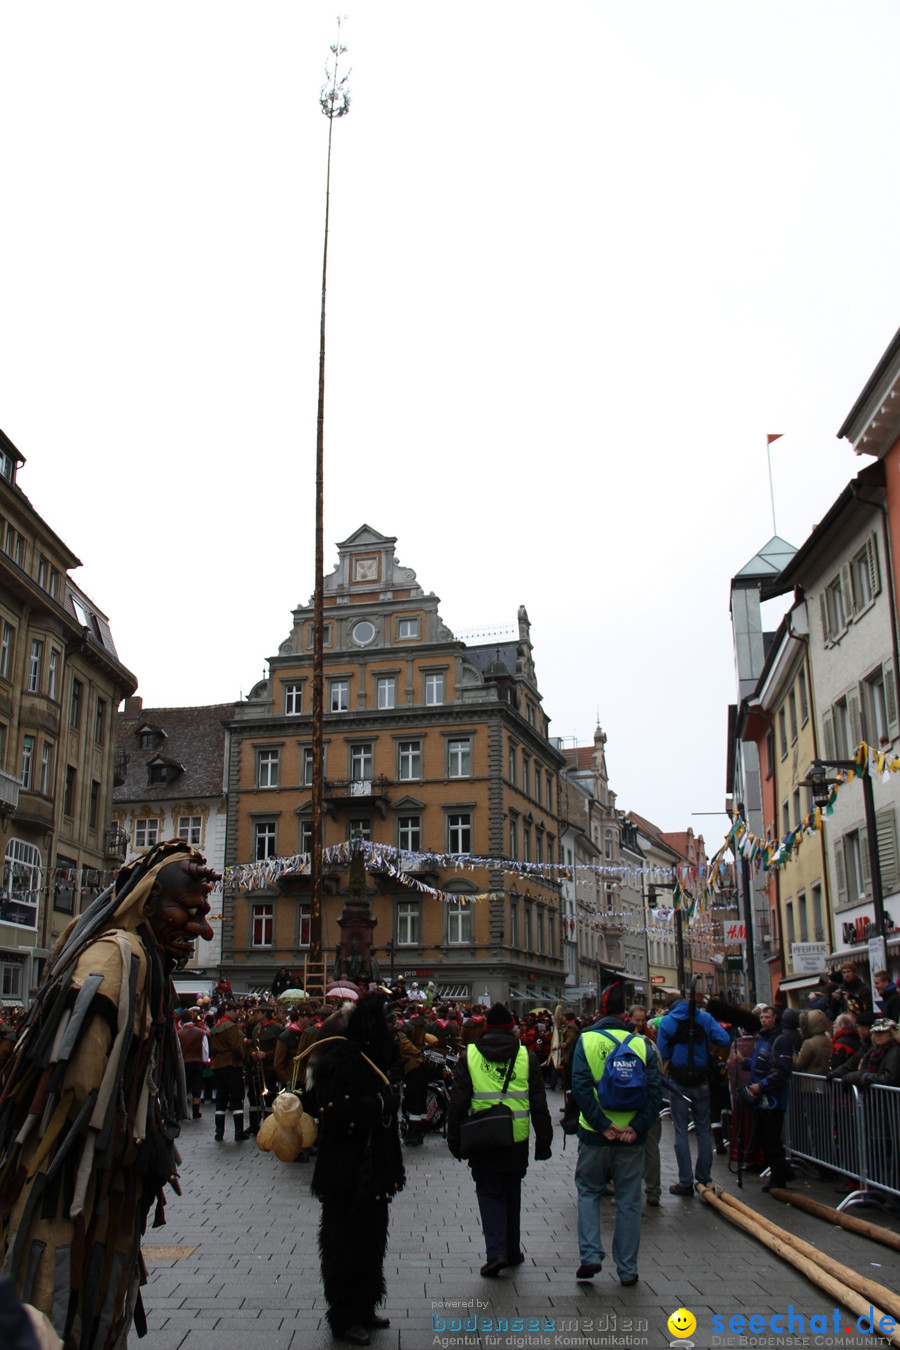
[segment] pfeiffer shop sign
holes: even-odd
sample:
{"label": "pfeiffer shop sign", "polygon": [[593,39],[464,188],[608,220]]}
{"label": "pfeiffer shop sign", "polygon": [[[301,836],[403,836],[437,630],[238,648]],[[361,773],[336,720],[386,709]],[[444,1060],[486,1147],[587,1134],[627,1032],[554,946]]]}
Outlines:
{"label": "pfeiffer shop sign", "polygon": [[744,922],[740,921],[729,921],[724,924],[724,941],[734,943],[746,941],[746,926]]}

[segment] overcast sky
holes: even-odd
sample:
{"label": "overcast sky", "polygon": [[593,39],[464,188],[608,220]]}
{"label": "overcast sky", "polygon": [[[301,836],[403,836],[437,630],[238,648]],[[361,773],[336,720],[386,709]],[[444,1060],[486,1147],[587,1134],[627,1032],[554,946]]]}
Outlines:
{"label": "overcast sky", "polygon": [[[329,572],[340,541],[365,522],[389,536],[453,630],[513,624],[520,604],[530,613],[537,670],[553,733],[589,744],[599,715],[618,803],[673,831],[693,824],[713,850],[722,839],[724,802],[727,704],[736,698],[728,605],[730,579],[773,534],[765,435],[784,433],[772,448],[777,532],[798,546],[862,463],[835,433],[898,325],[896,79],[900,10],[893,2],[698,3],[405,3],[365,0],[344,22],[353,99],[350,115],[335,125],[328,314],[325,549]],[[223,702],[249,692],[313,591],[316,382],[327,125],[317,102],[338,9],[323,3],[0,3],[0,425],[26,458],[19,485],[84,563],[75,578],[110,618],[121,659],[137,675],[145,706]]]}

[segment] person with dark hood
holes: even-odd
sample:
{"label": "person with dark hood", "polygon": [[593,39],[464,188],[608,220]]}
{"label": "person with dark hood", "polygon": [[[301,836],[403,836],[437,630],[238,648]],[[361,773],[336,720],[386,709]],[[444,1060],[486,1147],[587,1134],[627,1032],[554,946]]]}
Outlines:
{"label": "person with dark hood", "polygon": [[322,1204],[319,1238],[321,1269],[328,1318],[333,1334],[355,1345],[370,1345],[369,1331],[389,1326],[389,1319],[375,1311],[385,1298],[384,1260],[387,1243],[390,1201],[404,1188],[405,1176],[398,1123],[400,1097],[398,1059],[388,998],[380,992],[362,997],[352,1009],[341,1008],[322,1025],[307,1075],[306,1102],[319,1117],[318,1150],[311,1188]]}
{"label": "person with dark hood", "polygon": [[146,1280],[139,1244],[154,1205],[153,1227],[164,1223],[164,1186],[169,1182],[177,1191],[175,1139],[188,1112],[175,1027],[172,970],[187,963],[198,937],[211,941],[208,895],[219,876],[181,839],[157,845],[118,873],[115,883],[70,924],[53,954],[0,1091],[0,1258],[24,1302],[46,1314],[67,1350],[123,1350],[133,1320],[140,1335],[147,1330],[138,1288]]}
{"label": "person with dark hood", "polygon": [[783,1142],[783,1126],[788,1104],[789,1082],[794,1066],[794,1055],[799,1051],[802,1041],[799,1028],[800,1016],[796,1009],[785,1009],[779,1026],[776,1009],[767,1004],[760,1014],[762,1026],[757,1044],[749,1065],[750,1077],[747,1093],[754,1102],[765,1160],[770,1170],[770,1178],[763,1188],[765,1192],[787,1185],[790,1171]]}
{"label": "person with dark hood", "polygon": [[483,1277],[496,1277],[504,1268],[520,1265],[525,1260],[520,1241],[521,1183],[529,1165],[529,1119],[536,1136],[535,1161],[550,1159],[553,1131],[540,1063],[534,1052],[526,1049],[517,1038],[514,1016],[507,1006],[497,1002],[488,1010],[483,1033],[463,1051],[454,1072],[448,1113],[447,1142],[453,1157],[460,1158],[461,1127],[468,1114],[498,1102],[510,1107],[513,1117],[513,1143],[475,1154],[469,1160],[479,1205],[487,1258],[480,1271]]}

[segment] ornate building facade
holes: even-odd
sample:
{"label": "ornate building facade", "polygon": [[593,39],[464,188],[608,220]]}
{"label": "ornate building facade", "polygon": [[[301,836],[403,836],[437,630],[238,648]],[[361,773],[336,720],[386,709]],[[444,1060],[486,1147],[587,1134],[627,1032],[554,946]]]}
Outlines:
{"label": "ornate building facade", "polygon": [[[360,954],[385,979],[434,980],[440,992],[456,998],[503,998],[520,1007],[556,998],[564,982],[559,881],[542,867],[559,863],[559,774],[566,761],[551,741],[535,672],[528,616],[520,607],[513,639],[471,646],[456,638],[440,619],[437,596],[420,588],[414,571],[395,559],[395,541],[364,525],[338,547],[338,564],[324,582],[325,740],[325,850],[359,838],[395,851],[392,872],[370,869],[352,884],[348,861],[327,853],[322,939],[329,965],[345,972],[348,954],[340,919],[349,898],[364,905],[371,920],[371,949]],[[222,967],[236,988],[264,986],[278,967],[301,971],[309,948],[309,851],[311,846],[313,609],[311,604],[294,609],[291,631],[269,662],[268,674],[235,709],[228,745],[228,864],[244,866],[247,883],[225,888]]]}
{"label": "ornate building facade", "polygon": [[0,1002],[25,1002],[39,980],[51,946],[67,923],[108,883],[122,856],[115,830],[110,827],[115,765],[115,710],[121,699],[135,690],[136,678],[120,663],[106,617],[68,576],[80,560],[44,521],[19,486],[16,475],[26,460],[0,431],[0,847],[4,864],[0,889]]}

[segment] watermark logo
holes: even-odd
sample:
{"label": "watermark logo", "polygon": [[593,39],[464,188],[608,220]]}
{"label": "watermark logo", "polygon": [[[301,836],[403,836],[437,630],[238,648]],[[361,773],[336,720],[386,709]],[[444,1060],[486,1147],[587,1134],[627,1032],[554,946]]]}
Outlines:
{"label": "watermark logo", "polygon": [[676,1339],[669,1343],[673,1347],[681,1347],[685,1350],[689,1350],[695,1344],[689,1339],[697,1328],[697,1320],[694,1314],[686,1308],[682,1307],[671,1314],[667,1321],[667,1326],[670,1332]]}

